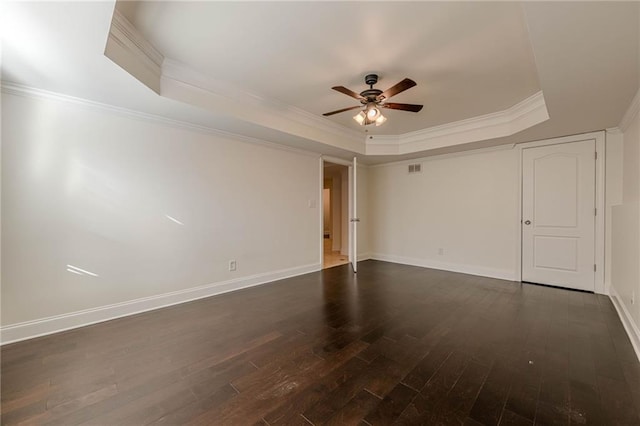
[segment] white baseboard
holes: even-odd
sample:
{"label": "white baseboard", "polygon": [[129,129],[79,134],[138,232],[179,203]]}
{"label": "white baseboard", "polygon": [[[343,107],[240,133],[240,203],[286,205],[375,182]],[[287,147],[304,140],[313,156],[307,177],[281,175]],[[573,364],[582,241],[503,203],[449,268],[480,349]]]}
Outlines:
{"label": "white baseboard", "polygon": [[321,270],[321,264],[312,264],[264,273],[172,292],[90,309],[9,325],[0,328],[0,344],[2,345],[68,330],[114,319],[191,301],[279,280]]}
{"label": "white baseboard", "polygon": [[371,254],[369,253],[359,253],[357,257],[358,261],[363,261],[371,259]]}
{"label": "white baseboard", "polygon": [[411,258],[399,256],[376,253],[372,253],[370,258],[376,260],[384,261],[408,265],[448,271],[480,276],[500,279],[512,281],[516,281],[515,271],[460,264],[442,262],[425,259]]}
{"label": "white baseboard", "polygon": [[615,308],[628,335],[639,361],[640,361],[640,330],[634,322],[630,313],[620,299],[620,297],[615,288],[612,284],[610,287],[610,297]]}

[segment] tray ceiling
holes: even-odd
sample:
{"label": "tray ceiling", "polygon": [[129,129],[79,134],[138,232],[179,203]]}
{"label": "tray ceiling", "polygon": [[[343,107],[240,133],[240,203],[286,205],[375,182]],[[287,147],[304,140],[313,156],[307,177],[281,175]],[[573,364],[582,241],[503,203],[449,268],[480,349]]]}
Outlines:
{"label": "tray ceiling", "polygon": [[[362,78],[368,72],[377,72],[381,77],[377,87],[384,90],[406,77],[416,80],[417,86],[393,98],[394,102],[421,103],[426,107],[418,114],[386,110],[389,120],[382,127],[368,126],[369,134],[398,135],[504,110],[540,91],[535,62],[522,7],[519,3],[449,3],[427,2],[395,3],[325,2],[121,2],[117,7],[148,42],[165,56],[216,82],[223,83],[266,99],[283,103],[319,116],[325,112],[358,104],[355,100],[331,90],[332,86],[343,85],[359,92],[366,88]],[[353,111],[329,117],[332,121],[359,131],[365,130],[352,120]]]}
{"label": "tray ceiling", "polygon": [[[377,163],[594,131],[617,126],[640,84],[640,3],[629,2],[249,2],[2,2],[2,90],[33,95],[40,93],[69,100],[70,96],[176,123],[227,132],[343,158],[356,155],[365,163]],[[324,119],[321,113],[352,105],[351,99],[329,88],[340,84],[357,91],[364,89],[363,75],[371,71],[381,74],[379,88],[384,89],[409,76],[419,84],[392,100],[426,105],[419,114],[388,111],[389,121],[379,128],[358,126],[347,113]],[[114,38],[123,43],[116,55],[103,55]],[[116,38],[118,16],[128,23]]]}

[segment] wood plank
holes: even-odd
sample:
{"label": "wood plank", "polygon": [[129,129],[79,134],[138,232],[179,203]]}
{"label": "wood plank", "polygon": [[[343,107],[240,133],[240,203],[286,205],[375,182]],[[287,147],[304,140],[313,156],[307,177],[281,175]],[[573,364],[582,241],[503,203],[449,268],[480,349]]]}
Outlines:
{"label": "wood plank", "polygon": [[417,392],[414,390],[400,383],[376,406],[376,408],[365,417],[365,421],[373,426],[380,425],[388,425],[394,422],[401,414],[413,399]]}
{"label": "wood plank", "polygon": [[369,392],[365,390],[361,390],[359,393],[325,422],[317,423],[333,426],[337,426],[358,425],[363,418],[374,408],[375,408],[380,401],[380,399]]}

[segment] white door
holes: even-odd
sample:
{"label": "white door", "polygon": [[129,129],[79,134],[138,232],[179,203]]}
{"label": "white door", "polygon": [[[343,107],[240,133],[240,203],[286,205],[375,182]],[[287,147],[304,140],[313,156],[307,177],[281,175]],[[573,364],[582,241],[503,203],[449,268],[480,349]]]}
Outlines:
{"label": "white door", "polygon": [[350,219],[351,229],[349,259],[353,267],[353,271],[357,273],[357,225],[360,220],[357,215],[357,160],[355,156],[353,159],[352,174],[351,209]]}
{"label": "white door", "polygon": [[523,149],[522,200],[522,280],[524,281],[590,291],[595,291],[595,140],[583,141]]}

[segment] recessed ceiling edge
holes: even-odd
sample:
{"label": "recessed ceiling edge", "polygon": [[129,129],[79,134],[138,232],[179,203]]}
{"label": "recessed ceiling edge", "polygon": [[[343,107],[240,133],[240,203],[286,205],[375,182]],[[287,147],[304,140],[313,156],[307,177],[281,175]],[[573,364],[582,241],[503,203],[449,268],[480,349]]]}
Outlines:
{"label": "recessed ceiling edge", "polygon": [[[184,65],[165,57],[147,41],[123,15],[115,9],[105,49],[105,55],[144,84],[162,96],[214,111],[230,113],[247,122],[331,146],[366,155],[403,155],[512,135],[549,119],[542,90],[505,110],[400,135],[385,135],[369,136],[348,128],[295,107],[258,96],[210,79]],[[365,77],[373,81],[374,73]]]}

